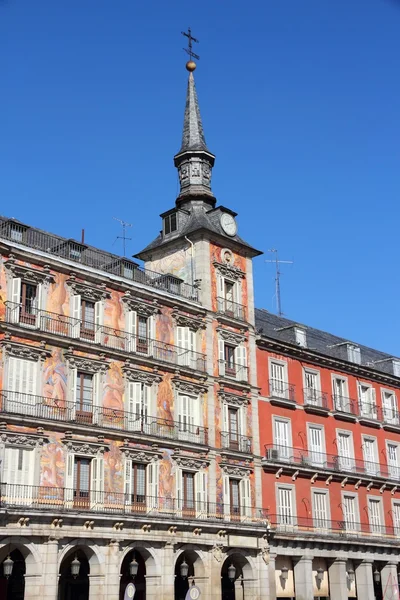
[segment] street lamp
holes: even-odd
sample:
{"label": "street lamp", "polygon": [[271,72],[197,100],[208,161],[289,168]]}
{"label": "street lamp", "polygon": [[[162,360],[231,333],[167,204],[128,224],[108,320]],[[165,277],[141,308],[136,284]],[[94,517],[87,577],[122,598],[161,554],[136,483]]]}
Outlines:
{"label": "street lamp", "polygon": [[324,573],[324,569],[320,567],[317,570],[316,579],[319,584],[323,581]]}
{"label": "street lamp", "polygon": [[354,570],[350,568],[349,570],[348,568],[347,575],[348,589],[350,589],[352,585],[352,584],[355,580],[355,574]]}
{"label": "street lamp", "polygon": [[182,579],[186,579],[188,576],[189,569],[189,565],[186,562],[184,558],[183,561],[180,566],[180,574],[182,578]]}
{"label": "street lamp", "polygon": [[76,554],[75,557],[71,563],[71,573],[74,578],[75,580],[79,574],[80,568],[80,562]]}
{"label": "street lamp", "polygon": [[381,578],[379,570],[378,570],[376,566],[375,569],[373,573],[374,582],[378,584],[379,583]]}
{"label": "street lamp", "polygon": [[281,569],[281,577],[283,581],[287,581],[288,577],[288,571],[289,571],[288,567],[284,566]]}
{"label": "street lamp", "polygon": [[138,572],[138,563],[136,560],[134,556],[133,556],[132,560],[129,565],[129,570],[130,574],[133,579],[135,578]]}
{"label": "street lamp", "polygon": [[4,559],[3,566],[3,571],[4,575],[6,578],[7,579],[11,576],[13,568],[14,561],[11,558],[9,554],[5,560]]}
{"label": "street lamp", "polygon": [[236,575],[236,569],[234,565],[232,563],[228,568],[228,577],[231,582],[234,582]]}

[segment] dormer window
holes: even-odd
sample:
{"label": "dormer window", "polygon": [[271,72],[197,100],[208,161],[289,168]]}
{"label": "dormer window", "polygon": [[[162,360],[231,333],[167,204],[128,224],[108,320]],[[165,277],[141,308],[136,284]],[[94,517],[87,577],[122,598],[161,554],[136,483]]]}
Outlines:
{"label": "dormer window", "polygon": [[24,241],[25,233],[29,228],[25,225],[17,221],[10,219],[5,224],[5,231],[6,229],[8,239],[20,243]]}
{"label": "dormer window", "polygon": [[77,242],[73,240],[68,240],[67,244],[68,252],[68,257],[72,260],[80,262],[82,258],[83,251],[88,247],[84,245]]}
{"label": "dormer window", "polygon": [[347,351],[348,359],[349,361],[358,364],[362,363],[361,362],[361,354],[360,349],[359,347],[352,344],[348,344],[347,347]]}
{"label": "dormer window", "polygon": [[297,345],[303,347],[307,347],[307,342],[306,331],[304,328],[296,326],[294,329],[295,331],[295,338]]}
{"label": "dormer window", "polygon": [[167,235],[177,230],[177,214],[178,213],[174,212],[164,217],[164,235]]}

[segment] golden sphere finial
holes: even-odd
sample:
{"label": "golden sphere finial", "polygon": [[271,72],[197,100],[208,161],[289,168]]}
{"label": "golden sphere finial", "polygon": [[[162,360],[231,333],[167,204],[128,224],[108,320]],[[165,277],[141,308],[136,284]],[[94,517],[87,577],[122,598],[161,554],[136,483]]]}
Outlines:
{"label": "golden sphere finial", "polygon": [[186,64],[186,68],[189,72],[193,72],[196,68],[197,65],[196,64],[193,60],[189,60]]}

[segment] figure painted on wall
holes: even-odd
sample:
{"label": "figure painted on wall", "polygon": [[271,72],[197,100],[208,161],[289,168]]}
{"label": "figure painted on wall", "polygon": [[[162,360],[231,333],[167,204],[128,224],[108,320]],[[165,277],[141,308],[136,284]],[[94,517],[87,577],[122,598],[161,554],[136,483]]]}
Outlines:
{"label": "figure painted on wall", "polygon": [[111,442],[109,451],[104,454],[105,466],[104,472],[105,474],[105,486],[104,488],[110,502],[112,498],[112,494],[119,494],[123,493],[123,459],[118,444],[119,443]]}
{"label": "figure painted on wall", "polygon": [[172,456],[172,450],[164,450],[162,460],[160,461],[159,472],[160,479],[159,484],[159,496],[166,499],[166,500],[174,498],[174,478]]}
{"label": "figure painted on wall", "polygon": [[49,292],[47,296],[46,310],[50,312],[67,316],[69,315],[69,300],[66,282],[69,277],[68,275],[59,273],[54,273],[55,282],[50,285]]}
{"label": "figure painted on wall", "polygon": [[168,422],[173,421],[174,398],[174,394],[171,381],[172,374],[168,373],[169,374],[165,374],[163,379],[160,383],[158,388],[157,403],[157,415],[158,419]]}
{"label": "figure painted on wall", "polygon": [[175,250],[169,255],[163,257],[163,258],[153,261],[149,267],[152,270],[159,273],[170,273],[180,278],[187,283],[191,283],[191,258],[189,248],[186,247],[179,250]]}
{"label": "figure painted on wall", "polygon": [[219,462],[217,458],[216,469],[216,496],[217,508],[217,512],[222,512],[223,508],[223,472],[219,464]]}
{"label": "figure painted on wall", "polygon": [[61,435],[53,434],[55,435],[50,436],[50,442],[43,447],[41,455],[41,463],[40,486],[61,488],[64,487],[64,480],[65,460],[64,455],[65,449],[60,441]]}
{"label": "figure painted on wall", "polygon": [[44,397],[53,400],[62,401],[57,403],[49,402],[50,405],[64,407],[67,396],[67,377],[66,366],[63,360],[62,350],[58,349],[53,349],[51,356],[46,359],[43,365],[43,393]]}
{"label": "figure painted on wall", "polygon": [[125,327],[123,311],[123,307],[120,299],[120,295],[117,291],[113,290],[111,293],[111,298],[108,298],[105,303],[104,318],[104,326],[110,327],[114,329],[123,331]]}
{"label": "figure painted on wall", "polygon": [[104,408],[122,412],[124,409],[123,398],[124,388],[124,384],[122,372],[120,363],[112,362],[110,365],[105,378],[103,393],[103,400],[102,404]]}
{"label": "figure painted on wall", "polygon": [[159,316],[156,322],[156,338],[162,342],[169,344],[174,344],[174,336],[173,338],[174,325],[173,320],[171,315],[172,309],[167,307],[163,307]]}

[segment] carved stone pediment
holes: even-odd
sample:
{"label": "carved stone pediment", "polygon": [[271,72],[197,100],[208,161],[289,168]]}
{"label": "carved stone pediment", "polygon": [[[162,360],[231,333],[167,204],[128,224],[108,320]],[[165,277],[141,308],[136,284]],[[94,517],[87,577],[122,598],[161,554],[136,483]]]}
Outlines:
{"label": "carved stone pediment", "polygon": [[95,456],[98,454],[104,454],[105,451],[109,450],[109,446],[103,443],[99,442],[89,442],[84,440],[70,439],[69,437],[61,440],[66,447],[69,452],[85,456]]}
{"label": "carved stone pediment", "polygon": [[162,452],[157,450],[145,450],[126,446],[121,447],[121,451],[126,458],[131,460],[136,463],[146,464],[157,461],[162,458]]}
{"label": "carved stone pediment", "polygon": [[131,366],[130,362],[128,362],[122,367],[122,371],[128,381],[136,382],[140,382],[148,385],[152,385],[155,383],[160,383],[162,380],[162,376],[157,373],[150,371],[140,370],[136,369]]}
{"label": "carved stone pediment", "polygon": [[209,461],[203,458],[197,458],[189,456],[184,456],[181,455],[173,457],[174,462],[180,467],[186,469],[198,471],[207,467],[209,463]]}
{"label": "carved stone pediment", "polygon": [[103,360],[99,360],[81,356],[77,356],[71,353],[66,353],[65,358],[69,366],[85,372],[91,373],[106,372],[109,366],[108,363]]}
{"label": "carved stone pediment", "polygon": [[244,278],[246,274],[242,270],[237,267],[233,265],[220,263],[218,262],[213,262],[214,266],[217,271],[224,277],[234,280],[238,280]]}
{"label": "carved stone pediment", "polygon": [[49,439],[45,436],[34,434],[29,434],[7,431],[5,431],[0,434],[0,439],[1,443],[8,445],[23,447],[28,448],[33,448],[42,447],[44,444],[49,442]]}
{"label": "carved stone pediment", "polygon": [[238,345],[245,341],[246,337],[243,333],[237,333],[230,330],[224,329],[218,326],[217,331],[219,335],[220,335],[223,340],[234,345]]}
{"label": "carved stone pediment", "polygon": [[224,390],[218,390],[218,396],[221,402],[228,404],[233,406],[240,407],[249,403],[249,399],[247,396],[237,395],[225,392]]}
{"label": "carved stone pediment", "polygon": [[184,380],[174,377],[172,380],[175,389],[179,392],[183,394],[185,393],[191,395],[198,395],[206,393],[208,389],[206,385],[189,381]]}
{"label": "carved stone pediment", "polygon": [[36,361],[43,360],[51,355],[51,352],[45,348],[45,342],[41,342],[41,346],[26,345],[13,342],[6,338],[4,338],[0,343],[3,348],[5,352],[8,356],[13,356],[17,358],[27,359]]}
{"label": "carved stone pediment", "polygon": [[246,477],[250,475],[252,471],[250,465],[234,465],[226,463],[221,463],[221,466],[225,474],[235,477],[239,477],[241,478]]}
{"label": "carved stone pediment", "polygon": [[85,283],[76,281],[73,275],[66,282],[70,289],[73,295],[78,295],[87,300],[94,302],[100,301],[111,297],[111,293],[106,290],[105,286],[99,287]]}
{"label": "carved stone pediment", "polygon": [[54,276],[50,272],[49,266],[47,265],[41,270],[16,263],[14,256],[10,254],[10,258],[4,263],[6,270],[12,277],[21,278],[24,282],[36,285],[40,284],[51,283],[54,281]]}
{"label": "carved stone pediment", "polygon": [[127,291],[121,300],[130,311],[135,311],[139,315],[147,318],[160,312],[160,308],[159,304],[155,298],[151,303],[144,300],[140,298],[131,296],[131,292]]}
{"label": "carved stone pediment", "polygon": [[202,318],[200,317],[188,315],[180,311],[175,307],[172,313],[172,317],[173,317],[177,325],[183,327],[187,327],[193,331],[198,331],[198,330],[206,327],[206,324]]}

